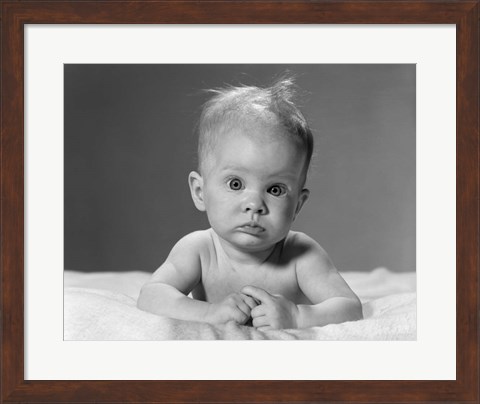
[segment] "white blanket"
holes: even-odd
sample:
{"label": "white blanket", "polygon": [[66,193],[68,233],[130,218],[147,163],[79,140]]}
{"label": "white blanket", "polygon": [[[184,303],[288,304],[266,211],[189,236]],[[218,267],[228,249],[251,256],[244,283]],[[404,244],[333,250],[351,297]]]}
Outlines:
{"label": "white blanket", "polygon": [[368,273],[352,272],[341,274],[361,299],[363,308],[364,320],[304,329],[280,330],[261,332],[251,327],[238,325],[233,322],[222,325],[215,325],[198,322],[182,321],[150,314],[136,308],[136,302],[141,286],[151,277],[149,273],[135,271],[119,273],[110,272],[88,273],[65,271],[64,282],[64,340],[206,340],[218,339],[233,340],[264,340],[268,339],[283,340],[301,339],[306,340],[416,340],[416,300],[415,273],[396,274],[385,269],[380,268]]}

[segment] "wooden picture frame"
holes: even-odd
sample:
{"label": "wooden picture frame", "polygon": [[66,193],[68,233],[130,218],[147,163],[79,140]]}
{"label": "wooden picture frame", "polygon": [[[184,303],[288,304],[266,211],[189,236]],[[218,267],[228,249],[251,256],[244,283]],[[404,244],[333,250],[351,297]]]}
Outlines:
{"label": "wooden picture frame", "polygon": [[[340,402],[454,402],[475,403],[479,401],[479,336],[478,332],[479,294],[479,71],[479,0],[453,1],[408,0],[376,1],[271,1],[267,0],[243,1],[110,1],[106,0],[88,1],[21,1],[7,0],[2,2],[1,121],[1,285],[2,322],[1,359],[1,401],[6,402],[196,402]],[[381,380],[357,381],[63,381],[42,381],[24,380],[24,224],[24,59],[24,24],[456,24],[457,52],[457,130],[456,145],[457,165],[456,224],[457,228],[456,291],[457,314],[456,343],[456,380],[392,381]]]}

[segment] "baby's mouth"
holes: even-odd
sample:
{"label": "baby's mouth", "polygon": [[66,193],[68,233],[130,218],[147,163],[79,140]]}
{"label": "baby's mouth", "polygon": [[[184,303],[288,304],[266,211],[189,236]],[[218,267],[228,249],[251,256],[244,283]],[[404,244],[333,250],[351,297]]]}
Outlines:
{"label": "baby's mouth", "polygon": [[265,231],[265,229],[256,222],[252,221],[249,222],[244,224],[240,226],[240,228],[241,230],[250,234],[257,234],[261,233]]}

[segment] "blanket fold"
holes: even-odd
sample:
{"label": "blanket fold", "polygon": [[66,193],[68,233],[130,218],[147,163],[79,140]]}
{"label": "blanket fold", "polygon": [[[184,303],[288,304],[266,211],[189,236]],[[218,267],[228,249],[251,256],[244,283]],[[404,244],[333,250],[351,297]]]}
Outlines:
{"label": "blanket fold", "polygon": [[215,325],[199,322],[177,320],[151,314],[137,309],[136,300],[141,287],[149,278],[151,274],[141,272],[113,273],[107,272],[88,274],[72,271],[65,271],[64,312],[64,340],[243,340],[416,340],[416,308],[415,273],[395,274],[384,269],[378,269],[368,273],[350,273],[342,274],[352,288],[359,296],[362,302],[364,320],[304,329],[276,330],[261,332],[252,327],[244,326],[231,322],[221,325]]}

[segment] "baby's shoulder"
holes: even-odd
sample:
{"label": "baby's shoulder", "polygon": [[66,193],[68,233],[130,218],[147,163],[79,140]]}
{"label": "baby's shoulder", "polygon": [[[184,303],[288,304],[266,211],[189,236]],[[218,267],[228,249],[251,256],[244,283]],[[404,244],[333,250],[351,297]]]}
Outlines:
{"label": "baby's shoulder", "polygon": [[313,238],[302,232],[290,230],[285,240],[285,248],[295,248],[304,247],[302,248],[320,246]]}
{"label": "baby's shoulder", "polygon": [[204,230],[195,231],[186,235],[179,240],[172,250],[169,256],[169,260],[181,261],[191,266],[205,267],[205,268],[209,267],[213,256],[215,256],[215,250],[213,238],[213,229],[208,229]]}
{"label": "baby's shoulder", "polygon": [[293,259],[297,262],[314,259],[324,258],[328,257],[325,251],[316,240],[302,232],[290,231],[285,240],[283,250],[283,254],[289,257],[289,259]]}
{"label": "baby's shoulder", "polygon": [[212,242],[211,232],[209,228],[206,230],[200,230],[192,232],[182,237],[177,243],[175,247],[182,249],[186,249],[198,251],[206,248],[208,249]]}

